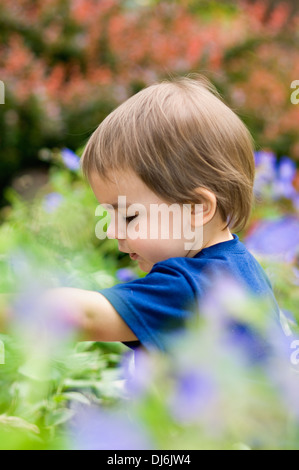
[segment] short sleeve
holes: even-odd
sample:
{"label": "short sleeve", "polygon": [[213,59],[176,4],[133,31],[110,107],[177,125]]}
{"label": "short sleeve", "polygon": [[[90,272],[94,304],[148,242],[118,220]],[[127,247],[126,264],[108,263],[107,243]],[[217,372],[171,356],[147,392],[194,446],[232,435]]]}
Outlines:
{"label": "short sleeve", "polygon": [[183,328],[186,322],[194,313],[196,295],[184,274],[177,269],[167,264],[167,262],[161,262],[156,264],[148,274],[143,278],[138,279],[122,284],[118,284],[112,287],[97,291],[105,296],[134,333],[142,345],[148,349],[156,349],[165,350],[172,334]]}

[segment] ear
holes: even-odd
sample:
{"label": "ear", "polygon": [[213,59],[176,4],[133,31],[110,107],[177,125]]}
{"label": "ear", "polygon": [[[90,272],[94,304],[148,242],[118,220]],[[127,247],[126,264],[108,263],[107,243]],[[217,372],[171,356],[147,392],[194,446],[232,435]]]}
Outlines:
{"label": "ear", "polygon": [[193,227],[197,227],[209,223],[213,218],[216,212],[217,208],[217,200],[215,194],[211,191],[205,188],[199,187],[195,190],[198,200],[197,204],[192,204],[191,218],[191,222]]}

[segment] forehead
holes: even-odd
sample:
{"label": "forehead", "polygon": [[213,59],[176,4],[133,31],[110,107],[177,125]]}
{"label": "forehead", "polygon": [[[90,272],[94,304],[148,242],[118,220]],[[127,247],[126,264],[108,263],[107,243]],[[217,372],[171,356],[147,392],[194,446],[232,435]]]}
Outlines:
{"label": "forehead", "polygon": [[126,196],[127,205],[129,205],[137,202],[146,205],[153,203],[163,202],[159,197],[152,192],[138,176],[131,170],[127,170],[125,171],[108,173],[108,178],[102,178],[97,172],[92,172],[89,179],[93,191],[97,199],[100,204],[117,204],[118,198],[120,196]]}

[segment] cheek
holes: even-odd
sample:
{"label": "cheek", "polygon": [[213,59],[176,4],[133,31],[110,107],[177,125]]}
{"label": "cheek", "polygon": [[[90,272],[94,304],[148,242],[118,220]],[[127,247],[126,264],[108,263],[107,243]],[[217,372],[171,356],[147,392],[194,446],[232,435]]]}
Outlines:
{"label": "cheek", "polygon": [[179,256],[184,256],[182,245],[182,240],[176,240],[172,241],[160,239],[161,240],[154,240],[150,241],[142,247],[141,246],[140,252],[144,254],[144,257],[151,261],[156,262],[164,260],[172,257]]}
{"label": "cheek", "polygon": [[137,233],[138,237],[127,236],[131,250],[138,253],[146,259],[156,262],[169,257],[174,256],[178,253],[181,255],[181,249],[183,240],[182,229],[182,218],[175,216],[171,213],[169,215],[169,221],[167,221],[165,217],[161,218],[157,224],[157,217],[153,218],[151,223],[150,216],[139,218],[138,224],[130,226],[132,227],[131,235]]}
{"label": "cheek", "polygon": [[159,217],[156,216],[148,217],[147,222],[147,239],[155,241],[159,240],[163,242],[171,240],[182,240],[182,228],[183,224],[181,214],[177,212],[175,213],[165,211],[167,212],[158,215]]}
{"label": "cheek", "polygon": [[165,248],[169,243],[168,241],[154,240],[147,239],[147,240],[138,239],[130,242],[130,248],[139,254],[143,258],[144,262],[148,262],[153,264],[159,261],[164,258]]}

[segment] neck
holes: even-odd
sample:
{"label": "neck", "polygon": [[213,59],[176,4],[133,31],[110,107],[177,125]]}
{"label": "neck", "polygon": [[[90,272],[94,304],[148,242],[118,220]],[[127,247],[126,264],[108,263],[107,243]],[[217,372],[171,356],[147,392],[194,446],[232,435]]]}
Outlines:
{"label": "neck", "polygon": [[217,213],[213,219],[208,223],[204,225],[203,230],[203,241],[202,246],[200,250],[190,250],[187,256],[189,257],[193,257],[203,249],[216,244],[227,241],[233,240],[233,236],[229,228],[223,229],[224,223],[221,219],[219,214]]}
{"label": "neck", "polygon": [[214,233],[212,236],[205,240],[204,241],[202,248],[202,249],[216,244],[219,243],[231,240],[233,239],[233,236],[229,228],[226,229],[220,232]]}

